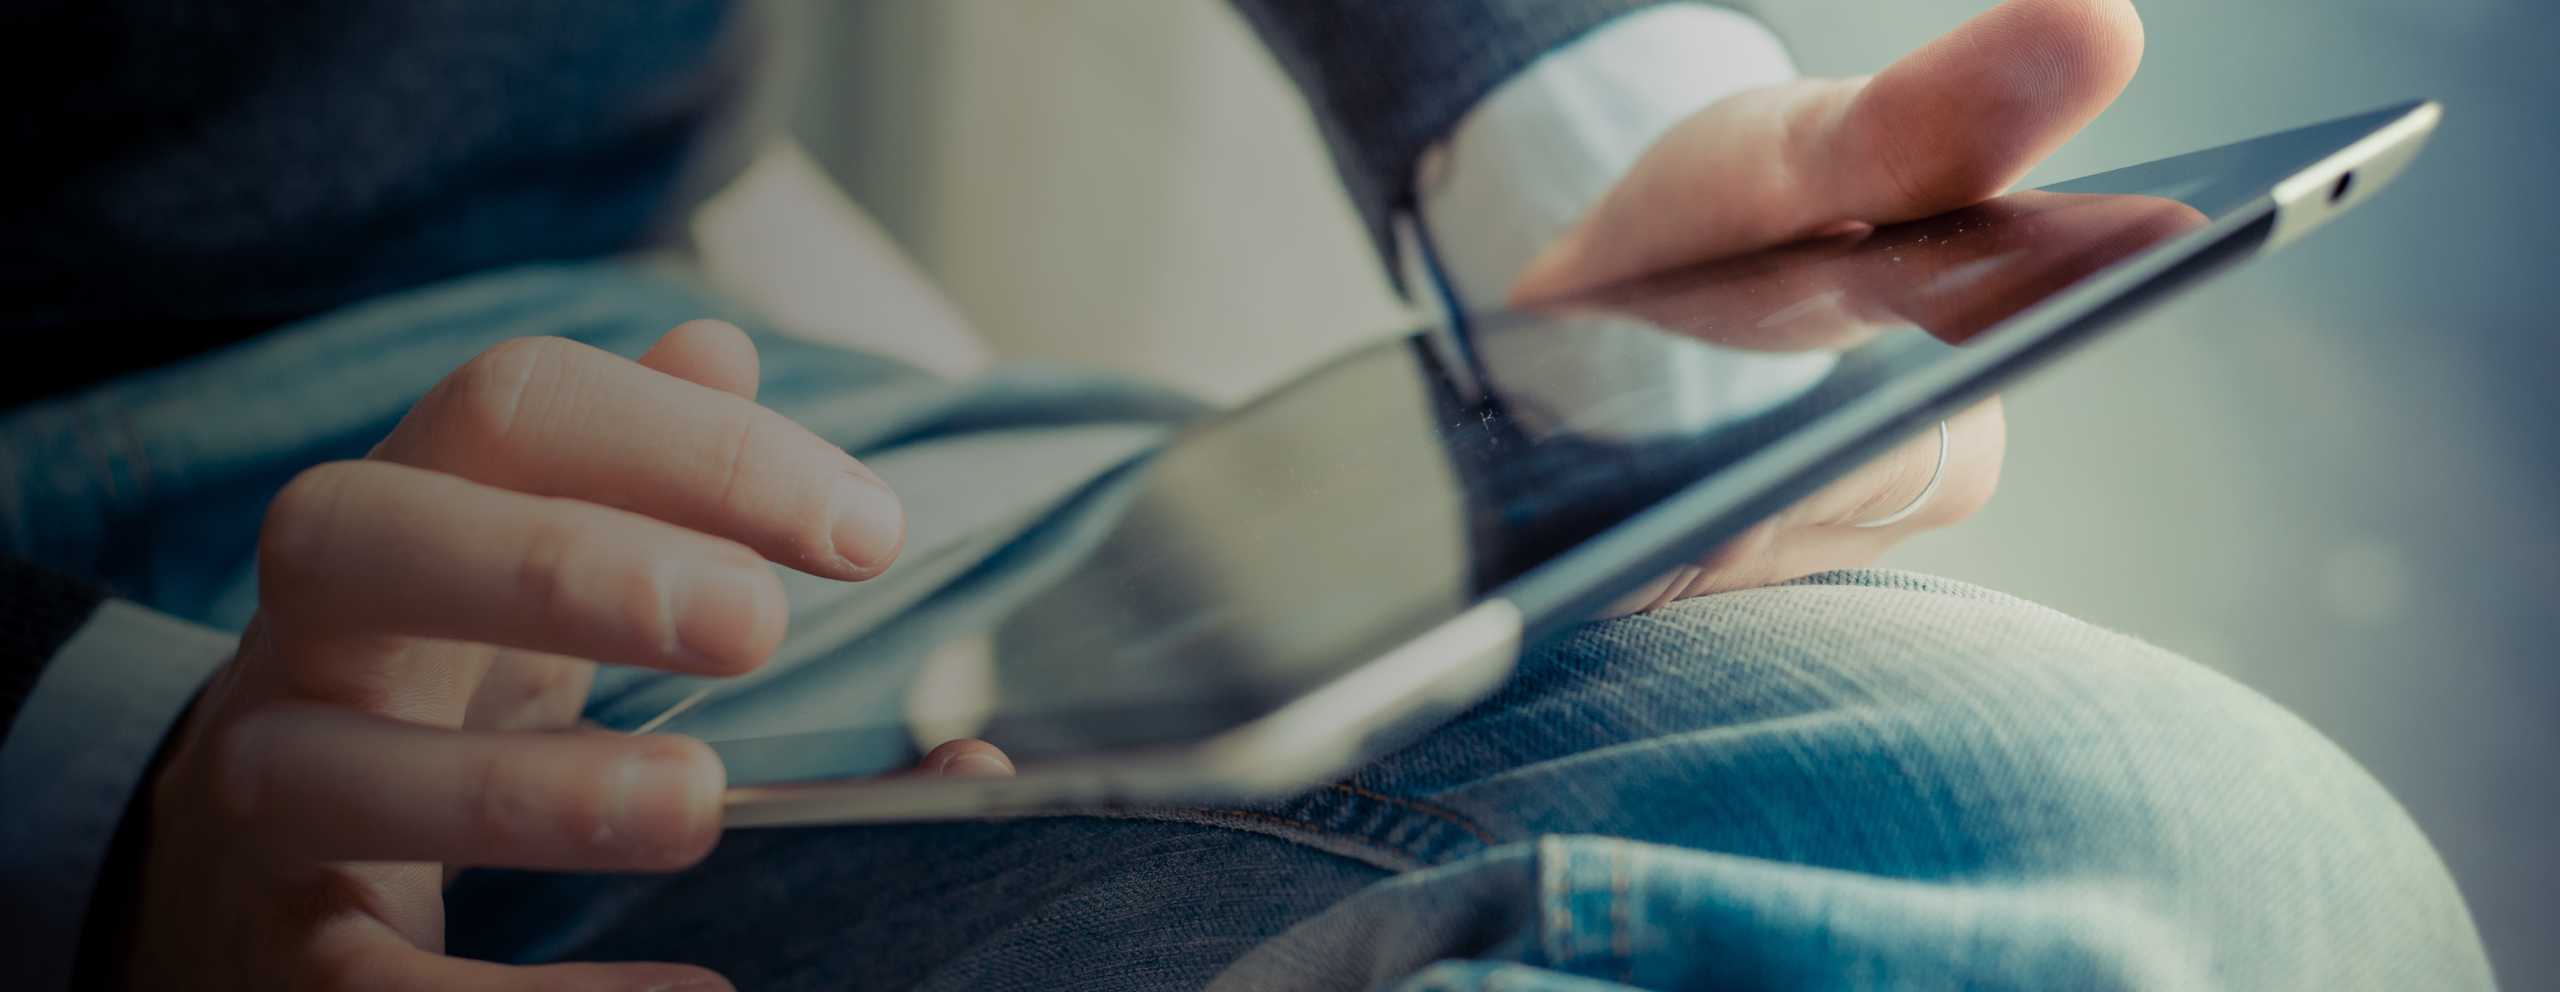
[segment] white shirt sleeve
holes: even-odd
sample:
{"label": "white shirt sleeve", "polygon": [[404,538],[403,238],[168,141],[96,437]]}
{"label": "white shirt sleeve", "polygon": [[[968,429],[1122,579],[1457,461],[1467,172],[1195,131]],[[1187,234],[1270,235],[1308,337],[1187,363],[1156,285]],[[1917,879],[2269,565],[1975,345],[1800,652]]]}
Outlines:
{"label": "white shirt sleeve", "polygon": [[0,960],[9,962],[13,989],[50,990],[69,987],[90,894],[126,807],[166,735],[211,673],[235,653],[237,638],[129,602],[107,599],[48,662],[0,745],[0,876]]}
{"label": "white shirt sleeve", "polygon": [[1606,23],[1572,44],[1548,54],[1487,96],[1459,124],[1448,139],[1423,157],[1417,181],[1420,218],[1452,293],[1470,311],[1495,306],[1530,259],[1574,224],[1660,136],[1689,115],[1731,94],[1793,80],[1797,73],[1782,44],[1767,28],[1746,14],[1698,3],[1673,3],[1648,8]]}

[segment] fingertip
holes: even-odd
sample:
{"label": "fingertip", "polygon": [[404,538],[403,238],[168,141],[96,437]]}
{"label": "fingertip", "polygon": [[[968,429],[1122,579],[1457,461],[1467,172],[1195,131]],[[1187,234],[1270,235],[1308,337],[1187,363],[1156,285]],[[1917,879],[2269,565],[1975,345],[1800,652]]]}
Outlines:
{"label": "fingertip", "polygon": [[966,778],[1012,777],[1017,771],[1008,756],[995,746],[984,741],[972,739],[958,739],[943,743],[933,749],[919,761],[918,771],[939,777]]}
{"label": "fingertip", "polygon": [[686,736],[652,734],[630,739],[638,745],[607,772],[608,793],[604,820],[595,837],[646,858],[652,865],[671,870],[689,866],[708,854],[720,835],[726,786],[724,765],[707,744]]}
{"label": "fingertip", "polygon": [[2064,72],[2067,78],[2111,93],[2129,79],[2143,52],[2144,28],[2131,0],[2009,0],[1966,22],[1939,40],[1951,47],[1971,48],[1970,58],[1986,65],[2022,71]]}
{"label": "fingertip", "polygon": [[2093,16],[2103,25],[2114,58],[2131,64],[2123,66],[2127,76],[2137,67],[2147,42],[2146,28],[2134,3],[2130,0],[2090,0]]}
{"label": "fingertip", "polygon": [[701,967],[677,964],[644,963],[629,967],[640,974],[632,976],[636,981],[628,987],[637,992],[735,992],[735,986],[717,973]]}
{"label": "fingertip", "polygon": [[351,974],[364,974],[369,979],[336,983],[351,988],[408,989],[441,989],[468,988],[502,992],[732,992],[735,986],[715,971],[695,965],[660,962],[573,962],[528,966],[512,966],[447,956],[414,948],[385,948],[365,970],[344,969]]}
{"label": "fingertip", "polygon": [[683,563],[664,584],[661,629],[665,636],[664,651],[701,675],[739,675],[760,665],[778,647],[787,629],[787,598],[776,576],[759,561],[700,560]]}
{"label": "fingertip", "polygon": [[2082,67],[2075,80],[2088,96],[2108,103],[2128,84],[2139,66],[2145,43],[2144,26],[2131,0],[2027,0],[2056,8],[2029,23],[2056,55]]}
{"label": "fingertip", "polygon": [[845,578],[868,579],[889,567],[902,549],[904,533],[903,505],[896,495],[875,477],[848,471],[837,473],[830,502],[829,538],[834,552],[851,567]]}
{"label": "fingertip", "polygon": [[983,752],[969,752],[954,757],[943,766],[942,776],[952,778],[980,778],[1011,777],[1017,771],[1005,756],[991,750]]}
{"label": "fingertip", "polygon": [[1871,176],[1850,186],[1870,191],[1871,200],[1854,206],[1851,213],[1873,221],[1904,220],[1974,203],[2001,193],[2110,105],[2131,79],[2140,62],[2143,44],[2142,23],[2128,0],[2009,0],[1927,43],[1876,75],[1850,107],[1851,120],[1838,134],[1847,144],[1834,157]]}
{"label": "fingertip", "polygon": [[760,360],[752,341],[742,329],[724,320],[705,318],[682,323],[667,333],[637,360],[639,365],[749,400],[756,398],[760,376]]}
{"label": "fingertip", "polygon": [[1512,307],[1527,306],[1562,295],[1575,285],[1577,261],[1584,253],[1592,216],[1587,215],[1576,225],[1547,245],[1523,268],[1504,299],[1504,305]]}

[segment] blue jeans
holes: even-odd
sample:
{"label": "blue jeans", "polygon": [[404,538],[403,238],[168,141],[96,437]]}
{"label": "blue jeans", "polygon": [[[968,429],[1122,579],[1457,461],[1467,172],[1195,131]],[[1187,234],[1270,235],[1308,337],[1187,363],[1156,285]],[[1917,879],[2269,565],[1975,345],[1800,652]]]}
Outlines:
{"label": "blue jeans", "polygon": [[[473,871],[447,892],[450,950],[491,959],[652,958],[708,963],[748,988],[1241,989],[2488,988],[2490,973],[2459,896],[2427,842],[2379,786],[2314,731],[2246,688],[2165,652],[2017,600],[1943,579],[1873,571],[1835,573],[1585,626],[1533,650],[1501,693],[1395,754],[1298,797],[1243,807],[1159,806],[1000,822],[736,831],[697,868],[664,877]],[[496,339],[557,332],[632,355],[670,325],[724,308],[672,283],[601,265],[498,273],[366,304],[213,356],[0,416],[10,494],[0,514],[10,552],[115,582],[171,612],[235,626],[252,605],[249,554],[264,499],[302,464],[361,453],[442,373]],[[1058,423],[1170,423],[1197,409],[1174,397],[1072,373],[1017,370],[954,387],[876,359],[762,337],[765,401],[860,454],[981,432]],[[969,597],[998,598],[1015,560],[999,555],[908,612],[959,617]],[[648,692],[647,678],[627,675],[599,699]]]}

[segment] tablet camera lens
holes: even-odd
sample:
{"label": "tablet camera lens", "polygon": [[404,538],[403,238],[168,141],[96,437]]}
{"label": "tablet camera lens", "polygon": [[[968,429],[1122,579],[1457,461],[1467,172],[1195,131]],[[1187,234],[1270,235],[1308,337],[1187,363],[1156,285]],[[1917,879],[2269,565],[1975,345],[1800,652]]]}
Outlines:
{"label": "tablet camera lens", "polygon": [[2354,172],[2350,171],[2340,175],[2333,185],[2328,198],[2331,203],[2336,203],[2342,200],[2352,188],[2354,177]]}

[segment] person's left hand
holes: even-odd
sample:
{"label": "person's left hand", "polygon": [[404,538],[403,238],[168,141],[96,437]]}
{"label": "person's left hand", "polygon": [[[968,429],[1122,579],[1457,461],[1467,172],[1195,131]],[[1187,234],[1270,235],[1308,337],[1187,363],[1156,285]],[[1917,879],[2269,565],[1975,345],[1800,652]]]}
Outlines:
{"label": "person's left hand", "polygon": [[[758,667],[783,639],[788,604],[767,560],[833,579],[863,580],[889,567],[903,539],[903,513],[882,482],[850,455],[754,401],[759,359],[739,328],[708,319],[678,326],[635,362],[563,339],[521,339],[497,345],[444,379],[366,459],[307,469],[273,501],[259,543],[259,605],[232,660],[199,692],[145,796],[145,850],[121,957],[124,970],[102,984],[133,989],[727,989],[724,979],[696,966],[623,962],[512,967],[445,956],[439,867],[472,864],[563,871],[676,871],[700,860],[721,834],[725,770],[707,744],[677,736],[575,731],[597,660],[716,677]],[[954,741],[928,754],[917,775],[1010,774],[1005,756],[982,742]]]}
{"label": "person's left hand", "polygon": [[[2003,191],[2104,109],[2129,81],[2142,53],[2142,25],[2128,0],[2009,0],[1930,42],[1871,78],[1804,81],[1738,94],[1704,109],[1666,133],[1582,220],[1532,261],[1512,288],[1509,303],[1531,306],[1664,270],[1823,235],[1919,218],[1978,203]],[[1887,527],[1851,526],[1884,517],[1921,495],[1939,459],[1937,431],[1929,431],[1619,603],[1612,612],[1634,612],[1691,596],[1768,584],[1828,570],[1869,566],[1903,537],[1962,521],[1980,509],[1995,490],[2006,439],[1996,397],[1950,420],[1944,480],[1920,511]]]}

